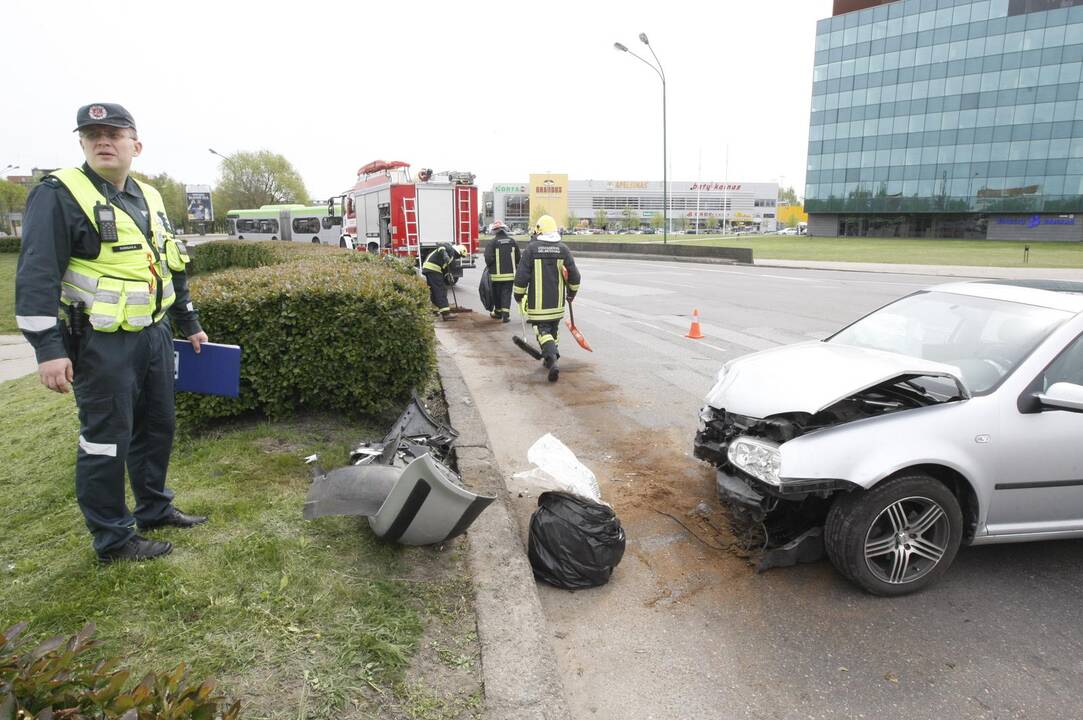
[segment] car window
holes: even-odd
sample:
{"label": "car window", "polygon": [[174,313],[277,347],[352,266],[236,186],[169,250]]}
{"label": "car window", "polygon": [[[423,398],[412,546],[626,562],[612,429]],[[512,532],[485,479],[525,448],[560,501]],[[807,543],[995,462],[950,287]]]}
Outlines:
{"label": "car window", "polygon": [[1045,371],[1042,381],[1042,388],[1047,389],[1056,382],[1065,382],[1083,385],[1083,334],[1074,340],[1050,365]]}
{"label": "car window", "polygon": [[1056,327],[1071,315],[1067,312],[1007,301],[928,291],[905,297],[859,320],[828,339],[828,341],[908,355],[952,365],[958,368],[966,385],[975,394],[985,392],[998,384]]}

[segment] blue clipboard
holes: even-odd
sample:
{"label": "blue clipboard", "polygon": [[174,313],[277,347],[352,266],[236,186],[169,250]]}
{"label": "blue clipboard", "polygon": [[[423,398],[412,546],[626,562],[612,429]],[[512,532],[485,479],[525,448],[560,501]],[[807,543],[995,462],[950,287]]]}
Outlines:
{"label": "blue clipboard", "polygon": [[239,396],[241,348],[236,345],[209,343],[201,343],[201,352],[197,355],[189,341],[174,339],[175,378],[175,390],[180,391],[235,397]]}

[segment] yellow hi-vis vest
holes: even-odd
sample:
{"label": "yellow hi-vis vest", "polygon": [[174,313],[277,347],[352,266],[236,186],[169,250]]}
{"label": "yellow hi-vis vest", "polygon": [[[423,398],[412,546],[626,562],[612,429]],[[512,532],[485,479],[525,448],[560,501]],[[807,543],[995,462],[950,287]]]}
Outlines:
{"label": "yellow hi-vis vest", "polygon": [[[119,207],[113,205],[118,237],[117,242],[102,242],[98,256],[94,260],[72,257],[63,276],[61,300],[66,305],[84,302],[93,328],[101,332],[138,331],[161,319],[175,300],[172,271],[182,271],[190,260],[183,242],[177,240],[167,226],[164,204],[158,190],[136,180],[143,193],[149,213],[151,242],[145,237],[134,220]],[[99,230],[94,211],[95,204],[106,204],[107,200],[80,168],[67,168],[50,173],[68,189],[95,229]]]}

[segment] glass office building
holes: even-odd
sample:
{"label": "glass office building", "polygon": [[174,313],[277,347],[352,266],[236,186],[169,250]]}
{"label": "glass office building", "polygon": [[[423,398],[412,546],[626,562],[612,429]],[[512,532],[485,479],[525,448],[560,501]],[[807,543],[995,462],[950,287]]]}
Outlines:
{"label": "glass office building", "polygon": [[810,234],[824,236],[941,237],[1083,241],[1083,0],[835,0],[835,16],[819,21],[817,29],[805,199]]}

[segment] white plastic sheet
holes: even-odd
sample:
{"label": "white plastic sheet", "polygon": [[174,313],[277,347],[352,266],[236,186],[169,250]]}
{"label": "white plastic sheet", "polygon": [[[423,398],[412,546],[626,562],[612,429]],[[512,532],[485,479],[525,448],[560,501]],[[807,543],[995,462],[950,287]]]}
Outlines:
{"label": "white plastic sheet", "polygon": [[552,490],[562,490],[601,503],[600,491],[597,479],[591,470],[578,461],[574,453],[550,432],[536,441],[529,449],[527,459],[537,467],[530,470],[516,474],[516,479],[533,483]]}

